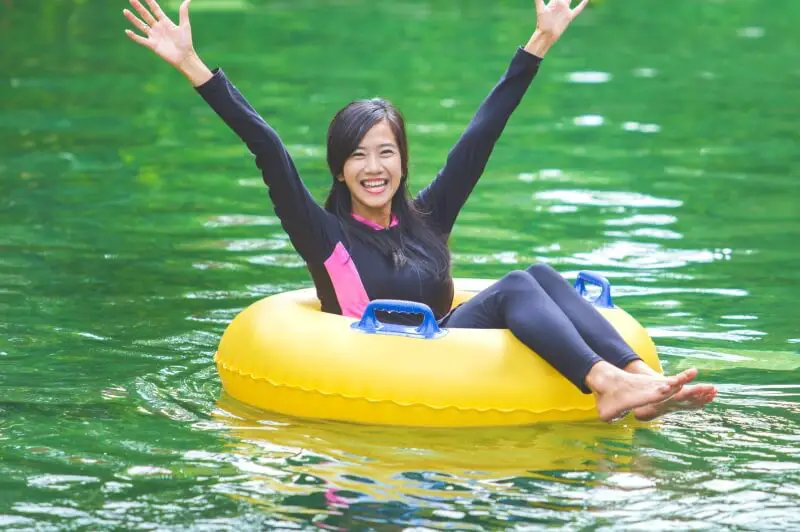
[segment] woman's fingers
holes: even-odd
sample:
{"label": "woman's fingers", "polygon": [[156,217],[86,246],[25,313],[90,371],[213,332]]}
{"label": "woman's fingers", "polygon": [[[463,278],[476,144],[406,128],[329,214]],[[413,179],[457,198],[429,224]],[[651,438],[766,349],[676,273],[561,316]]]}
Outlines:
{"label": "woman's fingers", "polygon": [[189,10],[190,0],[184,0],[180,6],[179,11],[179,24],[181,27],[185,27],[189,25]]}
{"label": "woman's fingers", "polygon": [[583,10],[586,6],[588,4],[589,0],[583,0],[572,10],[571,14],[573,18],[578,16]]}
{"label": "woman's fingers", "polygon": [[538,13],[542,12],[545,8],[544,0],[535,0],[535,6]]}
{"label": "woman's fingers", "polygon": [[130,5],[134,8],[144,21],[146,24],[152,27],[158,22],[149,11],[137,0],[130,0]]}
{"label": "woman's fingers", "polygon": [[146,35],[149,31],[150,27],[143,22],[131,12],[127,9],[124,9],[123,12],[124,16],[140,31]]}
{"label": "woman's fingers", "polygon": [[167,18],[162,10],[156,0],[146,0],[147,4],[157,20],[161,20]]}
{"label": "woman's fingers", "polygon": [[126,35],[135,42],[139,44],[148,48],[152,48],[149,40],[140,36],[136,34],[132,31],[126,28],[125,33]]}

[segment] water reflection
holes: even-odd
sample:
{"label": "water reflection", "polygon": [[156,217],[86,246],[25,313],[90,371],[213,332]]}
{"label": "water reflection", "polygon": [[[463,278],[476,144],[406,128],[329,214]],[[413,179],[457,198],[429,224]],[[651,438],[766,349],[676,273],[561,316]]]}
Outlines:
{"label": "water reflection", "polygon": [[657,124],[642,123],[631,121],[627,121],[622,124],[622,129],[633,132],[634,131],[644,133],[657,133],[661,131],[661,127]]}
{"label": "water reflection", "polygon": [[[284,418],[251,409],[223,395],[218,404],[220,410],[215,417],[218,427],[235,437],[234,447],[240,458],[261,464],[279,461],[296,473],[312,473],[327,486],[356,493],[374,500],[396,500],[401,497],[444,495],[453,483],[465,486],[470,491],[488,482],[495,488],[502,486],[502,479],[524,476],[533,471],[568,470],[575,474],[579,471],[602,471],[610,467],[619,468],[630,462],[633,452],[631,448],[634,429],[632,425],[622,424],[613,426],[597,423],[541,425],[523,428],[446,430],[373,427],[327,422]],[[274,475],[273,490],[282,491],[281,477],[286,475],[286,468],[282,467],[283,475]],[[261,478],[263,482],[271,483],[271,479]],[[446,478],[444,486],[436,484]]]}
{"label": "water reflection", "polygon": [[671,249],[665,248],[658,244],[628,241],[616,241],[589,251],[575,253],[571,260],[578,264],[590,264],[604,268],[662,269],[677,268],[693,263],[708,263],[718,260],[726,260],[727,254],[713,250]]}
{"label": "water reflection", "polygon": [[555,201],[575,205],[597,206],[606,207],[611,206],[645,208],[654,208],[658,207],[669,208],[677,208],[683,205],[683,201],[664,198],[660,198],[644,194],[624,191],[607,191],[572,189],[541,190],[533,195],[535,199],[542,202]]}
{"label": "water reflection", "polygon": [[606,83],[610,81],[613,76],[607,72],[600,72],[586,71],[584,72],[576,72],[570,73],[567,77],[568,82],[582,84],[593,84]]}
{"label": "water reflection", "polygon": [[573,118],[572,123],[577,126],[584,127],[599,127],[605,123],[605,117],[598,115],[581,115]]}

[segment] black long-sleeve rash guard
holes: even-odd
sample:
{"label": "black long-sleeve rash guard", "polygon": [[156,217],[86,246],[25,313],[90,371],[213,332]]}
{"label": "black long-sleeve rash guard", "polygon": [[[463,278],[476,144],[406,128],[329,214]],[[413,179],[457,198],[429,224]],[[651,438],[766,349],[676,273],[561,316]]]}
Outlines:
{"label": "black long-sleeve rash guard", "polygon": [[[453,296],[453,282],[450,276],[444,279],[425,278],[412,264],[396,268],[392,259],[352,238],[346,247],[342,221],[317,203],[304,185],[288,152],[277,134],[251,106],[220,70],[215,70],[212,79],[196,88],[202,97],[249,148],[268,188],[276,213],[295,248],[305,261],[313,279],[323,311],[359,318],[371,299],[400,299],[426,303],[439,319],[449,311]],[[495,144],[538,70],[541,59],[519,48],[502,78],[482,104],[464,133],[449,153],[446,163],[429,186],[422,190],[414,200],[421,211],[430,213],[428,218],[445,238],[449,235],[457,216],[482,173]],[[400,228],[396,222],[386,229],[376,226],[372,229],[388,237]]]}

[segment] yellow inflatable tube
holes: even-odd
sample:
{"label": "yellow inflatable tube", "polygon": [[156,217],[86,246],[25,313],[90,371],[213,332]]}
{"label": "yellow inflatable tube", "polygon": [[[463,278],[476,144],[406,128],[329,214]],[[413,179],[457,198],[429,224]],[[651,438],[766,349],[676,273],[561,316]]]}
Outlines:
{"label": "yellow inflatable tube", "polygon": [[[450,329],[434,339],[366,333],[351,327],[355,319],[321,312],[313,288],[269,296],[248,307],[233,320],[222,337],[215,360],[224,390],[233,398],[255,407],[288,415],[368,424],[443,427],[498,426],[597,418],[594,396],[581,393],[552,367],[515,338],[509,330]],[[654,344],[642,326],[621,308],[598,308],[635,351],[654,369],[661,371]],[[456,280],[455,305],[467,300],[490,281]]]}

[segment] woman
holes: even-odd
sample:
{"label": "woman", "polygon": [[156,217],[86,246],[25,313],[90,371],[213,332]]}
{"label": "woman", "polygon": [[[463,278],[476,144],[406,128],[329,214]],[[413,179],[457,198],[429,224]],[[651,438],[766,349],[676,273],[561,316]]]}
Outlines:
{"label": "woman", "polygon": [[517,50],[506,73],[484,101],[434,181],[413,199],[409,196],[407,139],[402,115],[387,101],[379,99],[355,101],[338,112],[329,126],[327,161],[334,180],[324,209],[316,203],[303,184],[288,153],[274,130],[253,109],[220,70],[210,71],[193,49],[188,0],[181,5],[178,26],[163,13],[156,0],[147,0],[148,10],[137,0],[129,0],[139,17],[126,9],[123,14],[144,36],[125,30],[130,39],[150,49],[180,71],[224,121],[239,135],[254,155],[281,223],[308,266],[324,311],[358,318],[370,299],[405,299],[428,304],[443,326],[454,328],[507,328],[585,393],[595,393],[600,419],[613,420],[632,409],[638,418],[647,420],[678,409],[697,409],[714,399],[716,388],[708,385],[684,386],[697,376],[694,368],[672,377],[660,376],[643,363],[611,326],[550,267],[540,264],[508,275],[461,306],[451,310],[453,289],[447,240],[458,213],[482,173],[497,139],[534,77],[545,54],[589,2],[585,0],[572,9],[569,0],[536,0],[536,29],[525,46]]}

